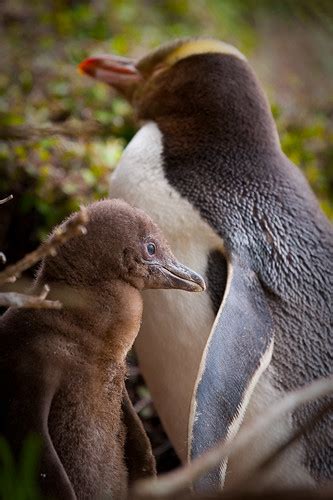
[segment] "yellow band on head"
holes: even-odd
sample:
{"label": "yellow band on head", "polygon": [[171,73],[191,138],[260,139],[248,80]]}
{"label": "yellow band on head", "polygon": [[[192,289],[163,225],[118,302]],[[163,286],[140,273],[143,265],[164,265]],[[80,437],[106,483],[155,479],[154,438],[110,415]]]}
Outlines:
{"label": "yellow band on head", "polygon": [[224,42],[212,39],[199,39],[190,40],[186,43],[179,46],[173,51],[168,54],[164,61],[166,63],[170,65],[174,64],[178,61],[187,57],[194,55],[208,53],[217,53],[228,54],[233,55],[243,60],[246,60],[245,56],[237,49],[231,45]]}

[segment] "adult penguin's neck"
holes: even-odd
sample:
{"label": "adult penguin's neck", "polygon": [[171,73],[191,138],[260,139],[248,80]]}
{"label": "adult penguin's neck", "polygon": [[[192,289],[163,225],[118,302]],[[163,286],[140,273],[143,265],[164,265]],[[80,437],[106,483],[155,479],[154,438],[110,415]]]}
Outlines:
{"label": "adult penguin's neck", "polygon": [[280,153],[280,146],[275,124],[266,98],[256,77],[247,62],[236,57],[218,54],[206,54],[189,57],[179,62],[170,70],[168,87],[162,86],[160,96],[154,96],[159,102],[153,117],[163,134],[167,134],[172,140],[173,148],[192,151],[206,147],[210,149],[217,148],[234,156],[251,156],[252,152]]}

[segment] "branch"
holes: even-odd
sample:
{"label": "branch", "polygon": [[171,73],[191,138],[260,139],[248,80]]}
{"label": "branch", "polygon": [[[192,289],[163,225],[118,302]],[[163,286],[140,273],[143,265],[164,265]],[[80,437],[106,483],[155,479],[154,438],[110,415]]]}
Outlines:
{"label": "branch", "polygon": [[6,202],[11,200],[12,198],[13,200],[13,195],[10,195],[5,198],[1,200],[0,201],[0,205],[6,203]]}
{"label": "branch", "polygon": [[255,436],[262,434],[263,429],[271,425],[287,413],[291,412],[303,404],[313,401],[329,394],[333,393],[333,375],[327,378],[316,380],[311,384],[289,393],[261,415],[240,430],[232,440],[221,442],[197,458],[191,463],[177,470],[166,474],[158,479],[142,480],[137,482],[133,489],[133,493],[139,498],[156,498],[174,494],[188,488],[194,481],[213,468],[219,465],[222,460],[227,458],[232,453],[238,452],[249,446]]}
{"label": "branch", "polygon": [[85,208],[81,208],[80,212],[77,213],[76,216],[70,219],[61,226],[56,229],[49,239],[42,244],[35,250],[28,254],[15,264],[7,267],[0,273],[0,285],[9,282],[14,282],[22,273],[22,272],[31,267],[41,259],[49,255],[55,256],[57,252],[57,247],[63,244],[71,238],[77,235],[86,233],[86,229],[85,226],[88,221],[87,212]]}
{"label": "branch", "polygon": [[0,305],[7,307],[30,308],[34,308],[39,309],[43,308],[52,309],[61,309],[62,305],[60,301],[55,301],[45,300],[50,290],[50,288],[46,284],[42,292],[39,296],[33,296],[14,292],[0,293]]}
{"label": "branch", "polygon": [[[5,264],[7,260],[5,254],[2,252],[0,252],[0,262],[3,264]],[[10,195],[5,198],[1,200],[0,201],[0,205],[5,203],[10,200],[13,199],[13,195]]]}
{"label": "branch", "polygon": [[31,124],[27,125],[9,126],[0,126],[0,139],[5,140],[37,140],[46,137],[60,135],[72,138],[96,136],[105,133],[112,136],[116,130],[112,124],[104,125],[96,121],[90,121],[75,121],[62,124],[53,124],[40,126]]}
{"label": "branch", "polygon": [[148,396],[141,399],[134,404],[134,408],[137,414],[138,413],[139,413],[145,408],[152,403],[152,400],[151,396]]}
{"label": "branch", "polygon": [[323,404],[315,414],[310,417],[307,421],[293,432],[286,441],[282,443],[266,457],[265,457],[251,469],[247,471],[243,478],[237,480],[238,485],[242,490],[246,490],[250,489],[252,484],[255,485],[261,475],[266,472],[287,449],[296,442],[307,432],[311,432],[319,421],[333,410],[333,401],[331,400]]}

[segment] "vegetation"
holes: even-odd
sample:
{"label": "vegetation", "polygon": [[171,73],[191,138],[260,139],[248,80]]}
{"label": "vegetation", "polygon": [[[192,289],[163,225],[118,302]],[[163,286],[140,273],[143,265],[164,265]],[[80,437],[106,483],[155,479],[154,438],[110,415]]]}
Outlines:
{"label": "vegetation", "polygon": [[23,445],[17,464],[7,443],[1,435],[0,437],[0,498],[14,500],[37,500],[41,499],[37,481],[37,473],[41,447],[40,439],[36,436],[30,434]]}
{"label": "vegetation", "polygon": [[[194,34],[211,34],[235,43],[249,56],[264,82],[271,98],[281,137],[283,148],[288,156],[303,169],[317,194],[326,213],[333,218],[333,158],[332,97],[325,82],[330,79],[333,64],[328,55],[322,59],[321,48],[330,43],[333,27],[331,1],[316,2],[295,0],[274,1],[234,0],[188,2],[169,0],[161,2],[142,1],[75,1],[55,0],[51,2],[36,1],[29,5],[19,0],[12,0],[2,5],[1,18],[3,31],[0,84],[0,166],[0,193],[14,193],[16,199],[3,210],[3,227],[0,233],[0,243],[10,258],[17,258],[44,237],[56,223],[82,203],[107,196],[109,174],[117,163],[124,147],[136,131],[129,106],[106,87],[81,76],[76,69],[77,64],[90,53],[103,52],[138,55],[172,37]],[[283,67],[284,54],[277,59],[281,26],[294,28],[289,34],[290,44],[294,43],[293,32],[300,32],[297,39],[299,56],[308,63],[307,54],[302,52],[302,47],[309,43],[315,55],[317,77],[314,87],[320,82],[321,90],[307,88],[306,103],[301,78],[311,80],[312,68],[306,68],[297,81],[291,67]],[[267,65],[270,57],[276,60],[278,72],[282,68],[283,77],[288,85],[287,92],[281,87],[272,67],[273,77],[266,78],[262,67]],[[11,226],[18,228],[23,218],[28,222],[29,232],[18,229],[25,248],[17,249],[17,240],[11,245]],[[271,46],[271,53],[266,53],[265,43]]]}

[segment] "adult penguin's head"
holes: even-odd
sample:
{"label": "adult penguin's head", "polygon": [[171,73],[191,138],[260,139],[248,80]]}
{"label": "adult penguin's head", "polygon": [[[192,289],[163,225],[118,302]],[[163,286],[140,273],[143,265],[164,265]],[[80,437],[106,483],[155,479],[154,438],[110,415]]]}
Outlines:
{"label": "adult penguin's head", "polygon": [[[163,45],[137,61],[131,59],[108,54],[91,57],[80,63],[79,67],[81,71],[98,80],[106,83],[113,87],[133,104],[137,108],[145,115],[144,109],[153,102],[159,102],[162,109],[164,103],[159,100],[159,93],[170,95],[175,87],[179,88],[195,77],[199,80],[196,69],[198,58],[193,61],[193,56],[199,56],[207,62],[207,54],[216,54],[231,55],[245,62],[245,57],[234,47],[223,42],[209,38],[181,38]],[[187,70],[190,63],[191,71]],[[206,71],[203,76],[208,77]],[[157,113],[156,106],[152,106]],[[154,112],[151,108],[150,113]]]}
{"label": "adult penguin's head", "polygon": [[[191,119],[198,119],[205,122],[207,127],[223,128],[225,134],[235,135],[238,130],[251,130],[251,140],[256,136],[265,142],[276,141],[275,128],[266,98],[254,73],[241,52],[233,46],[212,38],[201,37],[179,39],[163,45],[136,62],[130,59],[109,55],[94,56],[83,61],[80,65],[81,71],[110,85],[129,100],[133,106],[139,119],[160,121],[167,117],[170,121],[173,117]],[[219,123],[213,120],[219,114]]]}

